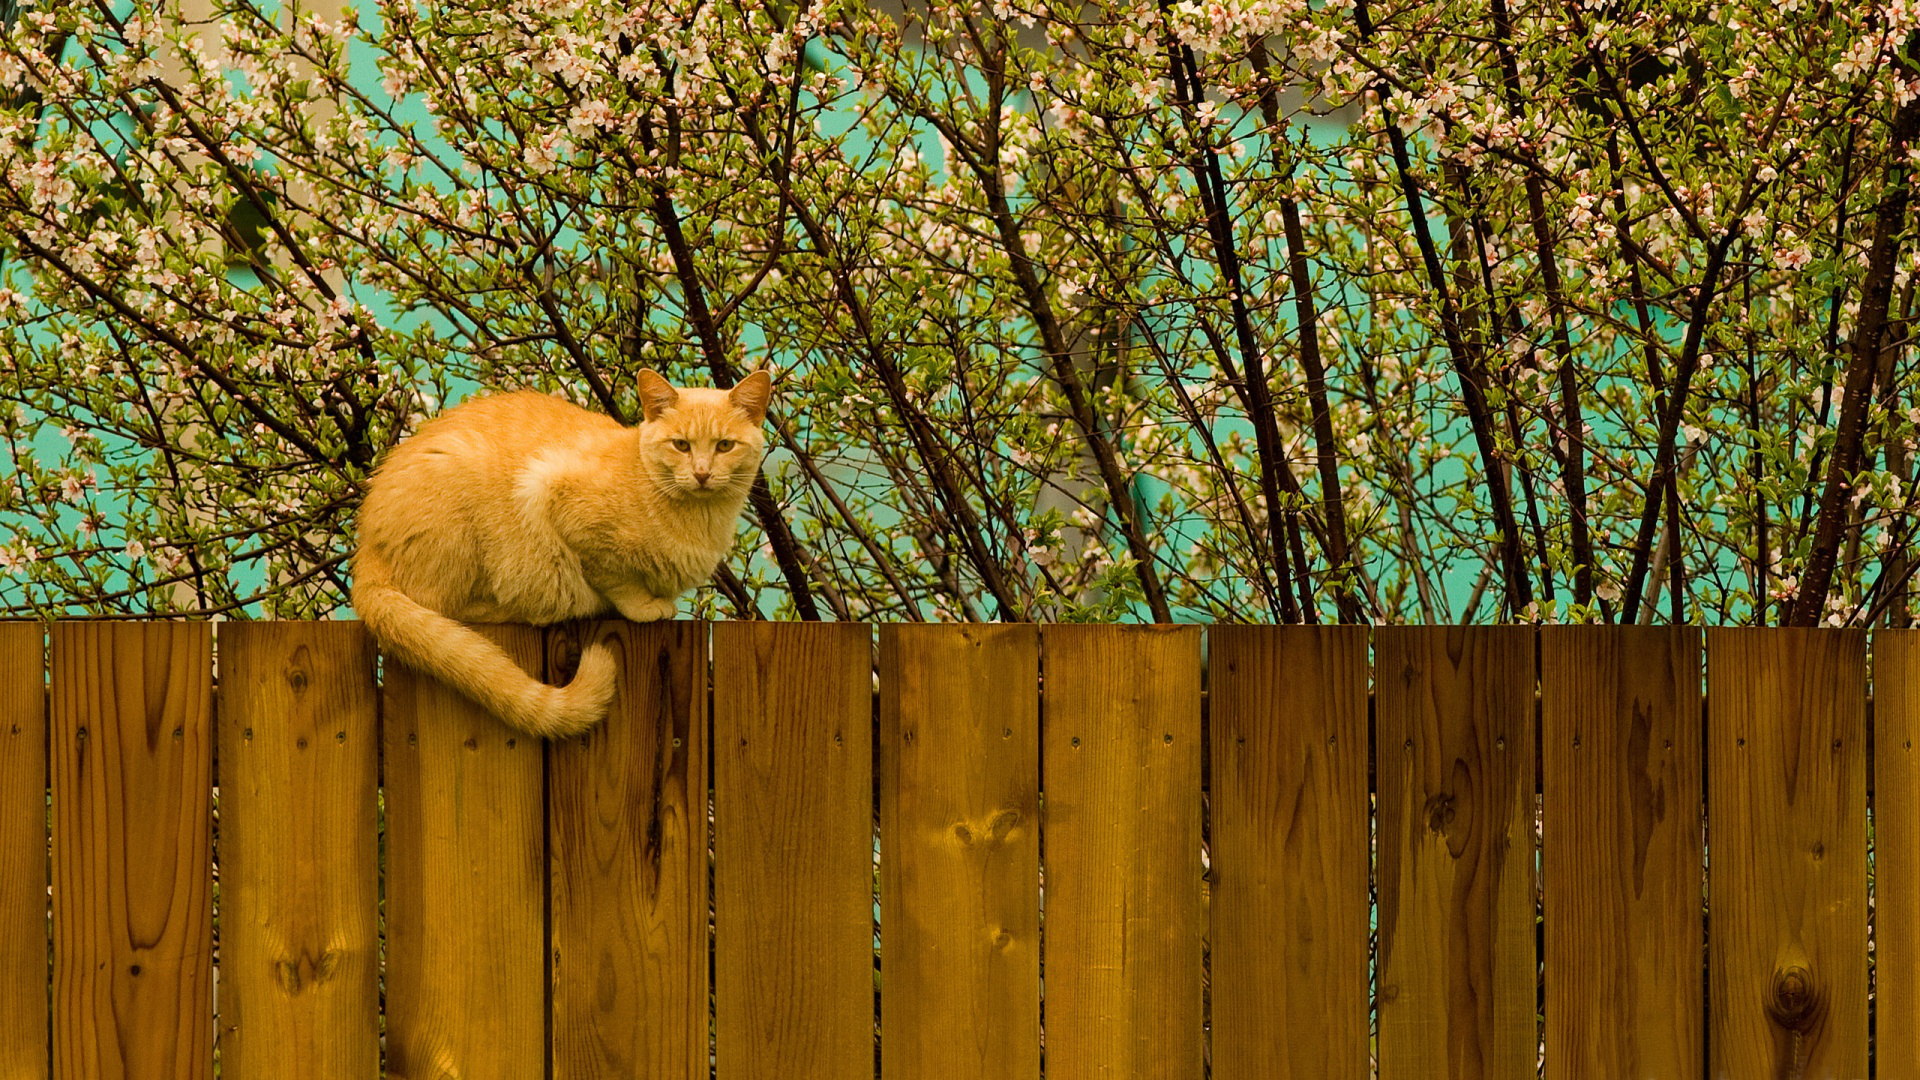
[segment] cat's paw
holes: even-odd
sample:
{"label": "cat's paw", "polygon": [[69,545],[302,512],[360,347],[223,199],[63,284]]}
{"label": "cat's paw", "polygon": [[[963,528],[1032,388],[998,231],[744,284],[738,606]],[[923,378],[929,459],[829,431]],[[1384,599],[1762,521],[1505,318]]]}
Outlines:
{"label": "cat's paw", "polygon": [[675,600],[668,598],[649,597],[641,600],[627,600],[616,604],[621,615],[630,621],[639,623],[668,620],[672,619],[678,610]]}

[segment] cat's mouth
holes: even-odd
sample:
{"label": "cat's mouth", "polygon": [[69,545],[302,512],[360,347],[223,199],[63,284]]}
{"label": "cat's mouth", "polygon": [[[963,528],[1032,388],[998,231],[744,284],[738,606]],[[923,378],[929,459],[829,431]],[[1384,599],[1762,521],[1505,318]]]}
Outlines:
{"label": "cat's mouth", "polygon": [[711,497],[727,493],[733,489],[732,479],[710,478],[704,481],[682,479],[678,481],[677,486],[681,495],[697,498]]}

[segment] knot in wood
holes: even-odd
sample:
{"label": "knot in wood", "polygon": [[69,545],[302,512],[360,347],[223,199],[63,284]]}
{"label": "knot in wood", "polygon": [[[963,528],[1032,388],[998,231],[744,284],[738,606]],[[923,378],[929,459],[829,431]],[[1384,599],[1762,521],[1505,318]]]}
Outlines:
{"label": "knot in wood", "polygon": [[274,978],[281,991],[290,996],[297,996],[316,985],[330,980],[335,974],[342,958],[341,951],[334,949],[323,949],[317,957],[309,953],[283,954],[274,964]]}
{"label": "knot in wood", "polygon": [[1813,1026],[1818,1017],[1821,1003],[1810,971],[1799,964],[1776,970],[1765,1003],[1770,1019],[1777,1025],[1788,1030],[1805,1031]]}
{"label": "knot in wood", "polygon": [[1023,815],[1018,809],[1006,808],[995,814],[988,826],[988,838],[996,843],[1004,841],[1023,820]]}
{"label": "knot in wood", "polygon": [[582,653],[581,644],[574,634],[567,632],[553,635],[549,659],[554,669],[554,676],[570,680],[577,671]]}
{"label": "knot in wood", "polygon": [[951,829],[954,838],[963,846],[971,847],[977,844],[1000,845],[1022,823],[1024,816],[1017,808],[1003,808],[985,822],[963,820],[954,823]]}
{"label": "knot in wood", "polygon": [[304,645],[297,648],[290,660],[285,675],[288,685],[296,695],[303,694],[309,685],[311,660],[309,650]]}

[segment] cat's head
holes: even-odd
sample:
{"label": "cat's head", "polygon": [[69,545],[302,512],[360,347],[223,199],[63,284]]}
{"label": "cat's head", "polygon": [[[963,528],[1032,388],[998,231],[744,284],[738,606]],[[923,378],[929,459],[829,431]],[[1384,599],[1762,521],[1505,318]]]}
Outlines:
{"label": "cat's head", "polygon": [[766,444],[762,428],[772,391],[771,375],[763,369],[750,374],[729,390],[673,386],[653,370],[640,371],[637,382],[645,420],[639,429],[644,463],[661,487],[677,497],[702,498],[742,493],[753,483]]}

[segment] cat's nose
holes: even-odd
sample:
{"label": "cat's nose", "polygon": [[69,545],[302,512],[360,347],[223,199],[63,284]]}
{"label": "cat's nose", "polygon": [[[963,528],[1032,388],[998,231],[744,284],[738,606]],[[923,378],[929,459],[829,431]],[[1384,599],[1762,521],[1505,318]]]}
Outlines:
{"label": "cat's nose", "polygon": [[695,469],[693,475],[699,485],[703,487],[707,486],[708,480],[711,472],[707,470]]}

